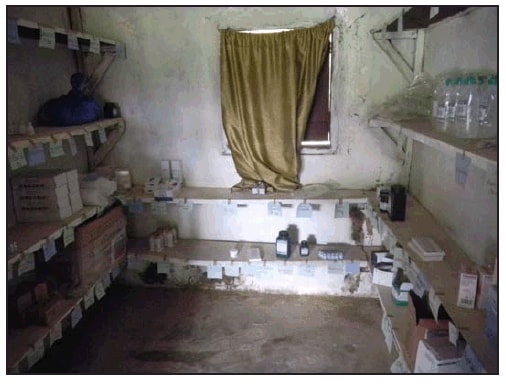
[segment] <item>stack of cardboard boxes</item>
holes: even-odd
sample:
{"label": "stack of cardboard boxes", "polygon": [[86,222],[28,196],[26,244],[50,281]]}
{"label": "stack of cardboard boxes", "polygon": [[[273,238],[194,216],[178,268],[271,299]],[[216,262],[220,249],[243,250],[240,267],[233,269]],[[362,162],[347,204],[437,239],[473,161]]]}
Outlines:
{"label": "stack of cardboard boxes", "polygon": [[39,170],[30,172],[12,177],[12,184],[14,205],[18,222],[35,222],[58,221],[65,219],[83,208],[79,187],[78,174],[76,169],[70,170]]}

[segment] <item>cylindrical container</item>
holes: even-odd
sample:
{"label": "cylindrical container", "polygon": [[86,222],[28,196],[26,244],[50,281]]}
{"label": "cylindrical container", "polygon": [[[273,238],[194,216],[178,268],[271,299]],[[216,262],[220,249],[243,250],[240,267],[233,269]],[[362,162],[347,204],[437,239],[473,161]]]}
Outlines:
{"label": "cylindrical container", "polygon": [[391,186],[390,194],[389,217],[391,221],[404,221],[406,214],[406,206],[407,200],[406,189],[402,184],[396,184]]}
{"label": "cylindrical container", "polygon": [[127,170],[123,169],[119,169],[115,171],[115,178],[117,185],[118,190],[128,190],[132,188],[132,184],[130,172]]}
{"label": "cylindrical container", "polygon": [[302,240],[300,244],[299,251],[300,249],[300,256],[302,257],[309,256],[309,248],[308,243],[306,240]]}
{"label": "cylindrical container", "polygon": [[291,251],[290,239],[289,236],[288,231],[284,230],[280,231],[278,236],[276,239],[276,257],[286,259],[290,257]]}

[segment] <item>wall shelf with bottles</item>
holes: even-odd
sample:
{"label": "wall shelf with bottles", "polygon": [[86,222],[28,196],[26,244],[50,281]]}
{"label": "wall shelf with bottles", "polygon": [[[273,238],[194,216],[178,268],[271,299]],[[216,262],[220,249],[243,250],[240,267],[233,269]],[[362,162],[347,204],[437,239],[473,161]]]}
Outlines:
{"label": "wall shelf with bottles", "polygon": [[476,139],[458,138],[435,130],[429,119],[417,119],[400,121],[396,121],[382,117],[376,117],[369,120],[369,126],[372,128],[380,128],[389,129],[391,133],[406,137],[424,144],[448,154],[455,156],[455,153],[460,153],[470,157],[473,164],[487,171],[491,167],[497,167],[498,150],[497,145],[497,139]]}

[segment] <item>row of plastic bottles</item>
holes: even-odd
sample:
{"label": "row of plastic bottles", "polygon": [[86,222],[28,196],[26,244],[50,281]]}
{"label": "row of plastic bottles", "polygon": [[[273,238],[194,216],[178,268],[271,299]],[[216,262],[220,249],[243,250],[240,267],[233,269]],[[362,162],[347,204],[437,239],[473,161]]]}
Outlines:
{"label": "row of plastic bottles", "polygon": [[454,76],[441,76],[434,86],[433,99],[432,119],[435,129],[461,138],[492,138],[497,137],[498,129],[498,106],[497,102],[498,80],[496,75],[467,74]]}

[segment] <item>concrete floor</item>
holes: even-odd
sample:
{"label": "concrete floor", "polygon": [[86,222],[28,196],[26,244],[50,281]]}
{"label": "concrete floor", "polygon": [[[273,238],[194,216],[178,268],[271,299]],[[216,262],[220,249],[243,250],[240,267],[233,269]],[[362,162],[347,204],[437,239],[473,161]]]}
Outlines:
{"label": "concrete floor", "polygon": [[32,373],[102,374],[213,373],[388,373],[395,357],[388,352],[381,330],[382,311],[378,299],[320,296],[292,296],[207,290],[133,287],[115,284],[104,299],[92,307],[74,330],[51,350],[47,356],[32,368]]}

